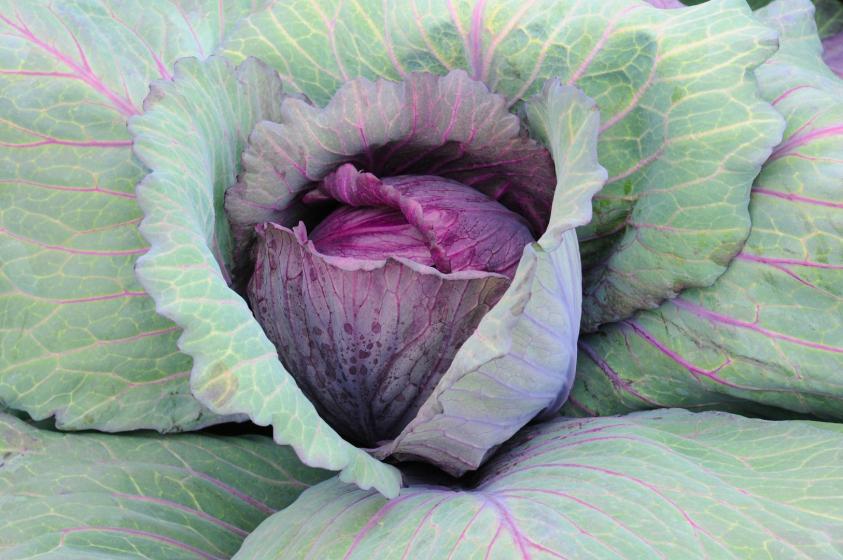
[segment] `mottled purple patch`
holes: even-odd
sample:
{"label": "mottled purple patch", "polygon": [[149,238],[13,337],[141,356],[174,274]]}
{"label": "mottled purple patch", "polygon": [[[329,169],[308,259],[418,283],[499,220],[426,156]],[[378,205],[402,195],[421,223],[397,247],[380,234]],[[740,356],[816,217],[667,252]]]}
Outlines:
{"label": "mottled purple patch", "polygon": [[[500,274],[470,270],[444,274],[432,268],[406,260],[366,261],[320,254],[309,239],[303,224],[291,230],[271,223],[257,227],[256,269],[247,290],[255,316],[276,346],[282,362],[325,419],[345,437],[359,444],[372,446],[395,437],[414,416],[452,362],[455,353],[476,328],[481,318],[496,304],[510,283]],[[321,336],[302,336],[319,331]]]}

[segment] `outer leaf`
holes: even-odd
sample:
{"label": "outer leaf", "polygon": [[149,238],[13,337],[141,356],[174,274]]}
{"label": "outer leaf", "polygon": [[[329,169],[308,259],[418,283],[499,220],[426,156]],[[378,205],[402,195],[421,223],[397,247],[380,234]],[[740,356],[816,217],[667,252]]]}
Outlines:
{"label": "outer leaf", "polygon": [[0,400],[39,419],[55,414],[60,427],[71,429],[127,430],[145,427],[164,431],[196,428],[219,420],[190,396],[187,380],[191,360],[176,349],[177,327],[154,312],[153,303],[134,278],[133,262],[147,247],[136,230],[140,215],[133,189],[145,172],[132,155],[125,119],[138,112],[151,80],[170,77],[172,61],[179,56],[210,54],[231,23],[265,2],[234,0],[220,3],[204,0],[144,2],[142,11],[131,3],[100,0],[25,1],[1,0],[0,5]]}
{"label": "outer leaf", "polygon": [[538,90],[546,79],[559,77],[596,100],[604,119],[599,149],[600,161],[609,169],[610,181],[594,203],[595,220],[579,232],[587,275],[583,326],[591,330],[600,323],[628,316],[637,308],[650,308],[686,287],[711,285],[748,235],[747,195],[753,178],[781,135],[781,120],[768,105],[759,101],[751,69],[771,55],[776,45],[775,33],[751,18],[745,0],[713,0],[697,8],[672,11],[650,8],[637,0],[604,0],[586,3],[573,0],[460,0],[442,5],[425,0],[337,2],[326,0],[314,2],[280,2],[246,20],[223,49],[236,58],[252,55],[265,59],[282,73],[283,80],[323,104],[343,82],[355,76],[399,78],[411,71],[425,70],[442,74],[453,68],[465,68],[515,103]]}
{"label": "outer leaf", "polygon": [[291,450],[276,445],[268,438],[256,436],[226,437],[183,435],[164,438],[148,434],[125,435],[65,434],[40,430],[12,417],[0,414],[0,539],[0,559],[121,559],[214,560],[232,557],[246,535],[266,517],[290,504],[308,486],[324,479],[330,473],[302,466]]}
{"label": "outer leaf", "polygon": [[[815,17],[820,38],[824,39],[840,30],[843,25],[843,3],[839,0],[813,0],[816,11]],[[655,6],[664,7],[677,7],[678,0],[645,0]],[[771,0],[747,0],[747,4],[754,10],[767,6]],[[683,0],[685,5],[694,5],[702,3],[709,0]]]}
{"label": "outer leaf", "polygon": [[527,112],[534,132],[550,148],[556,167],[557,185],[548,228],[536,243],[526,247],[512,283],[502,298],[484,318],[457,353],[451,365],[416,416],[392,442],[376,450],[378,457],[392,454],[405,459],[422,458],[453,474],[460,474],[477,468],[491,452],[542,411],[554,413],[567,396],[572,384],[575,365],[575,342],[578,336],[581,304],[581,282],[575,226],[589,222],[591,196],[601,188],[606,178],[606,171],[597,163],[596,148],[599,114],[593,101],[577,89],[554,82],[547,83],[543,92],[530,101]]}
{"label": "outer leaf", "polygon": [[282,89],[275,73],[253,59],[244,63],[235,71],[225,58],[213,57],[204,63],[188,58],[177,63],[174,82],[156,82],[145,105],[146,112],[131,121],[137,155],[152,171],[138,187],[138,198],[145,214],[140,230],[151,245],[150,251],[137,261],[138,277],[158,304],[158,310],[186,329],[179,341],[180,348],[195,359],[190,381],[195,395],[211,409],[221,414],[247,414],[259,425],[273,424],[277,443],[292,445],[301,459],[308,465],[343,471],[342,478],[393,497],[398,492],[400,474],[342,440],[320,417],[279,363],[275,349],[253,317],[245,301],[227,286],[226,268],[217,261],[230,262],[231,240],[222,206],[225,189],[235,181],[247,135],[259,119],[278,119]]}
{"label": "outer leaf", "polygon": [[788,120],[785,138],[764,167],[755,184],[750,205],[753,227],[749,239],[726,273],[709,289],[687,291],[674,301],[581,339],[577,379],[568,413],[609,414],[627,410],[663,406],[739,406],[740,399],[833,418],[843,418],[843,281],[843,159],[843,84],[832,75],[820,59],[821,49],[812,16],[812,5],[806,0],[779,0],[758,13],[782,32],[782,50],[757,72],[762,92]]}
{"label": "outer leaf", "polygon": [[403,490],[400,497],[388,502],[375,494],[360,491],[331,479],[305,492],[292,506],[267,520],[247,538],[236,560],[258,560],[306,558],[436,558],[541,559],[564,558],[615,559],[666,558],[699,559],[839,558],[843,549],[843,518],[839,506],[843,497],[843,430],[840,425],[803,422],[768,422],[720,413],[695,414],[674,409],[581,421],[560,419],[527,430],[481,471],[472,488],[461,490],[419,485]]}
{"label": "outer leaf", "polygon": [[[839,0],[813,0],[815,7],[815,19],[819,36],[823,41],[824,52],[822,57],[826,62],[839,76],[843,76],[843,2]],[[684,6],[677,0],[645,0],[654,6],[662,8],[675,8]],[[769,0],[748,0],[748,4],[755,10],[769,4]],[[687,4],[699,4],[699,1],[693,2],[686,0]]]}

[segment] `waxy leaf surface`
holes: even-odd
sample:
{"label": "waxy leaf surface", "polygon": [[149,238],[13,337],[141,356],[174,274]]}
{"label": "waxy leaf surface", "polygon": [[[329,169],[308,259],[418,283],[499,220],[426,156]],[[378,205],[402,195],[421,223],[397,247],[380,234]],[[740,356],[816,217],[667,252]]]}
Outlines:
{"label": "waxy leaf surface", "polygon": [[188,381],[191,359],[177,350],[178,327],[154,312],[154,304],[134,278],[133,263],[148,247],[136,229],[142,214],[135,199],[135,185],[144,175],[144,168],[133,156],[126,120],[140,112],[151,80],[171,78],[173,61],[180,56],[206,56],[214,51],[232,24],[266,2],[233,0],[220,3],[205,0],[144,2],[142,10],[133,3],[98,0],[26,1],[2,0],[0,4],[0,401],[42,419],[54,414],[61,428],[119,430],[150,428],[165,431],[197,428],[219,420],[190,395]]}
{"label": "waxy leaf surface", "polygon": [[232,239],[223,208],[223,195],[241,170],[240,159],[248,135],[258,120],[279,118],[282,94],[276,72],[251,58],[236,68],[224,57],[212,57],[203,62],[185,58],[176,65],[175,80],[156,82],[145,104],[145,112],[130,122],[137,155],[151,171],[138,187],[138,198],[145,214],[139,229],[152,247],[137,263],[138,277],[157,303],[157,310],[185,328],[178,346],[194,358],[191,385],[194,395],[218,414],[247,415],[258,425],[273,425],[276,442],[291,445],[307,465],[342,471],[342,477],[366,488],[375,487],[386,495],[396,495],[401,480],[398,472],[341,439],[320,417],[279,362],[276,351],[244,301],[229,285],[228,267],[232,261]]}
{"label": "waxy leaf surface", "polygon": [[809,0],[780,0],[757,12],[762,19],[780,29],[782,50],[756,72],[763,94],[788,121],[784,140],[774,151],[754,184],[750,204],[753,231],[725,274],[709,289],[689,290],[654,311],[644,312],[581,339],[577,379],[566,413],[573,414],[610,414],[628,410],[667,406],[753,408],[771,406],[837,419],[843,417],[843,197],[843,83],[824,65]]}
{"label": "waxy leaf surface", "polygon": [[451,474],[460,475],[481,465],[491,453],[537,415],[555,413],[567,397],[573,382],[576,355],[575,343],[579,333],[581,298],[581,273],[575,226],[588,222],[591,215],[590,199],[605,183],[606,171],[597,161],[596,152],[599,113],[593,101],[575,88],[549,80],[541,93],[530,99],[527,112],[532,132],[548,146],[555,162],[557,183],[548,228],[538,240],[525,248],[514,279],[501,299],[457,352],[452,363],[416,416],[393,441],[376,450],[376,456],[394,455],[404,459],[421,459],[435,464]]}
{"label": "waxy leaf surface", "polygon": [[713,412],[697,414],[673,409],[583,420],[557,420],[526,429],[496,455],[464,489],[422,484],[404,489],[399,497],[390,501],[332,479],[306,490],[292,506],[266,520],[245,542],[236,560],[259,560],[311,558],[354,559],[386,558],[517,559],[621,559],[662,558],[743,560],[839,558],[843,545],[843,516],[838,506],[843,498],[843,432],[840,425],[796,421],[770,422]]}
{"label": "waxy leaf surface", "polygon": [[[345,162],[362,160],[372,172],[382,175],[429,172],[463,182],[491,195],[502,191],[499,201],[526,217],[542,237],[523,250],[512,285],[462,345],[442,378],[433,386],[421,386],[422,407],[375,451],[375,456],[425,460],[456,475],[478,467],[495,448],[542,411],[556,410],[571,387],[581,307],[580,262],[574,227],[587,223],[591,215],[590,198],[605,182],[606,172],[597,162],[596,147],[599,118],[595,103],[575,88],[550,81],[526,108],[534,134],[546,145],[553,157],[521,134],[518,119],[505,110],[505,99],[458,69],[444,77],[416,73],[402,83],[360,79],[347,83],[321,110],[297,99],[285,99],[279,123],[263,122],[256,125],[243,158],[245,171],[237,185],[226,193],[226,207],[236,239],[246,246],[256,224],[267,220],[292,226],[302,214],[301,194]],[[295,343],[305,356],[324,331],[365,337],[369,324],[355,324],[372,312],[368,304],[384,312],[375,322],[408,325],[419,318],[410,288],[380,290],[384,297],[369,297],[363,286],[381,285],[342,274],[333,279],[326,273],[320,281],[311,276],[304,291],[329,284],[343,296],[336,311],[317,313],[327,322],[307,331],[311,339],[301,344],[291,333],[309,321],[286,319],[266,328],[281,349]],[[267,325],[261,306],[269,310],[283,302],[298,301],[297,288],[277,286],[266,301],[252,302]],[[341,385],[344,375],[315,363],[308,366],[292,352],[281,352],[309,385],[306,373],[333,375]],[[361,411],[393,398],[372,374],[382,394],[364,404],[343,395],[344,407]],[[261,286],[268,287],[273,262],[264,257],[260,272]],[[297,277],[300,266],[280,257],[275,267]],[[451,296],[465,292],[467,302],[476,301],[471,293],[484,283],[471,282],[472,290],[450,290]],[[370,379],[354,379],[355,392]],[[342,306],[357,317],[345,321]],[[336,390],[322,385],[327,397]],[[338,407],[329,416],[344,414]],[[460,312],[468,315],[473,303]],[[380,266],[372,260],[365,267]],[[388,360],[374,353],[372,359]],[[443,356],[453,351],[442,347]]]}
{"label": "waxy leaf surface", "polygon": [[40,430],[15,418],[0,412],[0,560],[49,559],[59,560],[103,558],[114,559],[220,560],[232,557],[247,534],[268,516],[288,506],[306,488],[327,478],[328,472],[302,466],[291,449],[278,446],[269,438],[261,436],[224,437],[205,435],[177,435],[164,437],[149,433],[136,433],[131,435],[77,434]]}

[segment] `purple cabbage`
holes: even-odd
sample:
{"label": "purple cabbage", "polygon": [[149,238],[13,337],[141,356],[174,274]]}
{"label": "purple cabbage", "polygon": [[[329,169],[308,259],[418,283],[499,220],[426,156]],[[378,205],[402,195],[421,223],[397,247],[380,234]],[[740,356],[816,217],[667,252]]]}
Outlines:
{"label": "purple cabbage", "polygon": [[[285,102],[286,121],[258,125],[244,158],[247,170],[269,165],[270,173],[248,175],[229,191],[226,203],[240,251],[239,269],[252,273],[246,290],[254,315],[276,347],[281,361],[322,415],[345,439],[370,448],[392,441],[412,421],[481,319],[503,296],[515,274],[525,247],[539,237],[547,225],[555,184],[553,162],[546,150],[523,133],[518,119],[504,108],[504,100],[460,72],[441,78],[425,74],[412,74],[404,84],[358,82],[341,91],[321,113],[312,113],[309,105],[290,97]],[[361,105],[352,92],[371,87],[375,107],[354,124],[352,134],[342,137],[348,111]],[[321,131],[292,143],[300,131]],[[392,102],[403,97],[404,110]]]}

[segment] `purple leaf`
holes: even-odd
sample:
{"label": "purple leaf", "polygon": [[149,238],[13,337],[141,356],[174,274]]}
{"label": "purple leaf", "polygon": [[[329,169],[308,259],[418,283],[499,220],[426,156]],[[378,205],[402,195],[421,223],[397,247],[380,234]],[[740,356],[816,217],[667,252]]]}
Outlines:
{"label": "purple leaf", "polygon": [[687,7],[683,3],[678,0],[644,0],[653,6],[662,9],[675,9]]}
{"label": "purple leaf", "polygon": [[[420,255],[419,263],[434,267],[445,273],[460,270],[481,270],[500,273],[512,278],[525,246],[534,240],[524,219],[478,191],[457,182],[434,176],[397,176],[380,180],[370,173],[360,173],[350,164],[344,164],[320,184],[319,190],[309,192],[304,201],[315,198],[314,194],[318,193],[356,208],[350,212],[343,207],[322,221],[310,237],[321,253],[340,256],[376,259],[399,256],[391,252],[392,244],[381,227],[370,233],[375,215],[371,208],[357,208],[376,206],[383,207],[381,213],[389,226],[395,228],[395,210],[415,232],[402,228],[398,233],[402,251]],[[365,222],[352,229],[345,229],[346,220],[353,219],[356,212],[365,213]],[[406,245],[412,239],[414,245]]]}
{"label": "purple leaf", "polygon": [[498,274],[469,270],[446,274],[406,259],[366,260],[320,254],[309,240],[303,224],[291,230],[274,224],[259,225],[256,264],[248,292],[254,313],[269,338],[273,341],[285,366],[318,409],[321,416],[351,441],[369,446],[394,438],[416,414],[452,361],[455,353],[505,291],[510,281]]}
{"label": "purple leaf", "polygon": [[[455,475],[478,467],[498,446],[538,414],[556,412],[571,387],[581,303],[580,263],[575,228],[589,221],[591,196],[604,184],[607,175],[595,156],[600,117],[594,102],[575,89],[551,81],[530,105],[530,129],[555,155],[524,134],[517,117],[506,110],[505,100],[457,70],[444,77],[412,73],[403,84],[357,79],[345,84],[323,110],[294,97],[283,100],[280,123],[259,123],[243,157],[245,172],[226,196],[226,209],[238,241],[241,266],[256,256],[259,264],[249,289],[252,308],[285,364],[328,421],[355,443],[379,444],[374,456],[428,461]],[[383,244],[376,254],[365,235],[342,247],[341,221],[366,229]],[[337,201],[348,205],[314,230],[314,242],[326,247],[326,255],[308,240],[300,220],[313,228]],[[399,213],[420,234],[403,227],[397,214],[371,208],[375,204]],[[515,275],[509,290],[506,276],[472,269],[479,266]],[[254,252],[249,252],[257,226],[261,236]],[[483,215],[494,215],[495,227],[490,227]],[[380,330],[378,339],[371,337],[375,322]],[[378,347],[378,354],[360,355]]]}

